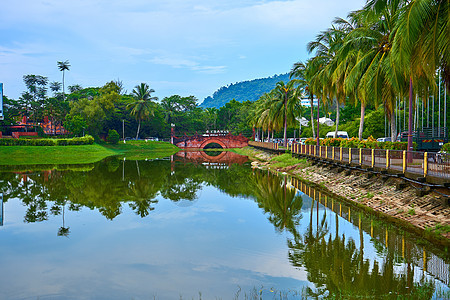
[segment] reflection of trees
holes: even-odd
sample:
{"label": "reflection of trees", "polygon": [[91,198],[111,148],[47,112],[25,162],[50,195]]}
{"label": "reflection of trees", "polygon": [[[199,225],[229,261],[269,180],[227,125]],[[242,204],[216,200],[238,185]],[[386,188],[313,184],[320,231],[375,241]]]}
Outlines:
{"label": "reflection of trees", "polygon": [[298,226],[302,217],[301,210],[303,204],[301,196],[296,196],[296,189],[287,187],[286,178],[285,176],[283,180],[278,177],[266,172],[256,171],[253,177],[254,181],[253,186],[257,203],[264,211],[264,212],[269,214],[269,220],[275,227],[280,232],[284,230],[291,232],[295,236],[299,235],[296,228]]}
{"label": "reflection of trees", "polygon": [[[388,251],[381,264],[375,260],[372,266],[370,261],[364,258],[363,246],[358,249],[353,239],[347,241],[344,234],[341,238],[338,234],[334,237],[328,233],[325,214],[314,233],[312,227],[313,223],[311,218],[309,227],[303,236],[288,240],[289,252],[289,259],[294,266],[305,268],[308,274],[308,281],[315,283],[315,289],[307,288],[307,296],[316,298],[320,297],[349,299],[358,298],[390,298],[397,299],[397,296],[418,299],[430,299],[434,291],[434,285],[430,282],[414,283],[414,269],[407,263],[405,273],[397,276],[394,269],[397,265],[393,251]],[[339,221],[336,219],[336,228]]]}
{"label": "reflection of trees", "polygon": [[[246,188],[246,193],[251,194],[252,187],[247,185],[250,181],[251,172],[249,168],[233,164],[228,170],[218,170],[208,169],[200,165],[178,163],[171,173],[170,162],[165,160],[145,161],[124,161],[113,157],[103,162],[96,163],[94,167],[84,171],[57,170],[19,174],[4,172],[0,172],[0,187],[6,203],[11,198],[19,198],[27,208],[24,222],[38,222],[46,220],[52,215],[56,216],[63,215],[63,224],[62,228],[66,228],[65,217],[67,210],[72,211],[79,210],[83,207],[97,210],[108,219],[113,219],[121,213],[124,202],[141,217],[148,216],[157,202],[156,198],[158,194],[173,201],[188,200],[195,200],[203,182],[217,186],[223,191],[235,195],[240,193],[239,189]],[[68,231],[64,229],[59,231],[63,235]]]}

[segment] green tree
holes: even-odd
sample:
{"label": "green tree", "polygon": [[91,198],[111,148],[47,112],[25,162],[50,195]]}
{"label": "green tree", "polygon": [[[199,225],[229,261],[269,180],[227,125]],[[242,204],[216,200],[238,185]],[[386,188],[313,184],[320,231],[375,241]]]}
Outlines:
{"label": "green tree", "polygon": [[152,97],[150,94],[156,92],[149,87],[147,83],[142,83],[136,86],[133,90],[134,101],[128,104],[127,108],[131,108],[131,115],[135,117],[138,122],[138,126],[136,136],[138,140],[141,121],[147,119],[150,115],[154,115],[154,105],[153,100],[156,101],[158,97]]}

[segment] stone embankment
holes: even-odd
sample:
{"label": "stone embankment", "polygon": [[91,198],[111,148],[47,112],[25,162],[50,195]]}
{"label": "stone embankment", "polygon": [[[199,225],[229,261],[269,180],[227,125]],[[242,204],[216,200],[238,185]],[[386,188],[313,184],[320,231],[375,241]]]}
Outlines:
{"label": "stone embankment", "polygon": [[[399,223],[408,224],[417,231],[435,236],[440,235],[442,244],[450,245],[450,208],[448,204],[448,198],[436,191],[432,191],[424,196],[418,196],[417,190],[421,187],[406,183],[401,179],[382,176],[372,176],[360,171],[345,170],[324,166],[301,163],[297,165],[276,169],[276,171],[288,173],[304,181],[314,183],[332,193],[354,203],[359,206],[363,205]],[[275,159],[269,160],[275,156],[255,149],[254,156],[259,160],[252,163],[253,167],[268,168]]]}

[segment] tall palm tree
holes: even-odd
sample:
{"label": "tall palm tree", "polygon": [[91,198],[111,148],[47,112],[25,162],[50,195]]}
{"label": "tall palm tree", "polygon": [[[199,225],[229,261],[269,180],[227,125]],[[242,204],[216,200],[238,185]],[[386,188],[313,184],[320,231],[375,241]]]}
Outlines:
{"label": "tall palm tree", "polygon": [[57,64],[59,70],[62,71],[63,75],[62,79],[63,95],[63,100],[65,100],[65,90],[64,86],[65,82],[65,73],[66,69],[68,72],[70,69],[70,65],[68,60],[64,61],[58,61]]}
{"label": "tall palm tree", "polygon": [[152,97],[150,94],[156,92],[145,83],[142,83],[136,86],[135,87],[132,92],[134,99],[134,101],[128,104],[126,108],[131,108],[131,115],[135,117],[138,122],[138,126],[137,130],[136,139],[138,139],[139,135],[141,121],[146,119],[150,115],[154,116],[154,105],[153,101],[157,101],[158,97]]}
{"label": "tall palm tree", "polygon": [[295,81],[291,80],[286,84],[282,81],[278,82],[274,90],[274,102],[271,108],[271,113],[274,118],[279,120],[283,120],[284,136],[284,146],[288,145],[287,144],[287,126],[294,124],[296,118],[300,111],[300,103],[298,95],[299,95],[298,89],[295,86]]}
{"label": "tall palm tree", "polygon": [[314,106],[313,104],[314,94],[312,90],[312,79],[316,71],[313,64],[309,59],[306,64],[306,65],[301,62],[295,63],[290,73],[290,78],[294,77],[293,81],[298,85],[299,91],[303,92],[307,95],[310,100],[310,122],[312,127],[312,131],[313,139],[315,139],[314,120],[313,110]]}
{"label": "tall palm tree", "polygon": [[382,104],[385,109],[385,113],[389,118],[391,126],[391,136],[393,141],[395,141],[396,135],[395,112],[397,98],[402,98],[407,94],[408,86],[405,75],[399,67],[395,59],[395,54],[392,50],[393,42],[396,35],[396,26],[402,5],[401,1],[392,1],[382,8],[374,1],[369,1],[363,9],[357,14],[361,25],[350,32],[346,39],[346,46],[353,47],[353,52],[348,52],[355,58],[355,62],[348,75],[346,82],[346,88],[350,90],[355,90],[360,98],[363,106],[370,102],[376,105]]}

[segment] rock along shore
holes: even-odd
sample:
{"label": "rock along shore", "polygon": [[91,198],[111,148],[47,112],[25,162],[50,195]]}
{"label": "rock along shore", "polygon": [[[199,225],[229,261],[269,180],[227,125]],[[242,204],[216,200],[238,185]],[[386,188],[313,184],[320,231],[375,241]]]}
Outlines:
{"label": "rock along shore", "polygon": [[282,168],[272,168],[271,166],[276,160],[276,155],[252,148],[253,158],[252,167],[269,168],[279,172],[285,172],[303,181],[312,183],[328,192],[367,210],[372,210],[379,215],[407,227],[415,232],[420,233],[425,237],[448,247],[450,243],[450,208],[448,204],[448,198],[438,193],[433,191],[426,195],[418,196],[417,191],[418,187],[404,183],[402,179],[368,175],[360,171],[332,169],[326,166],[313,165],[309,163],[302,163]]}

